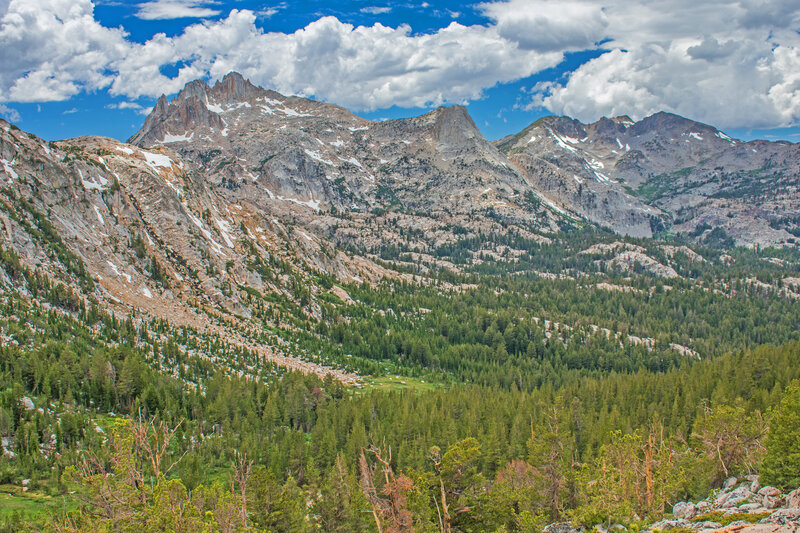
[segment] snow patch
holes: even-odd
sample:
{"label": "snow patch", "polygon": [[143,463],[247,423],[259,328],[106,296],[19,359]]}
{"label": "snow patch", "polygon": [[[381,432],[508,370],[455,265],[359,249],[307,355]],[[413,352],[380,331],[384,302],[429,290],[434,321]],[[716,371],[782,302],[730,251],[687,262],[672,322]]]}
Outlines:
{"label": "snow patch", "polygon": [[558,145],[562,148],[567,150],[573,153],[576,153],[576,149],[573,147],[568,145],[563,138],[551,130],[548,129]]}
{"label": "snow patch", "polygon": [[8,160],[4,159],[0,159],[0,163],[2,163],[3,168],[6,174],[9,176],[10,180],[18,179],[18,174],[13,170],[12,166],[14,163],[14,161],[9,162]]}
{"label": "snow patch", "polygon": [[358,167],[363,169],[362,165],[355,157],[351,157],[346,159],[341,157],[337,158],[344,162],[350,163]]}
{"label": "snow patch", "polygon": [[165,134],[164,139],[160,142],[164,143],[185,142],[191,141],[194,135],[194,132],[187,136],[187,131],[183,135],[179,135]]}
{"label": "snow patch", "polygon": [[621,150],[623,147],[623,145],[619,139],[617,137],[616,141],[618,145],[618,146]]}
{"label": "snow patch", "polygon": [[167,156],[162,154],[158,154],[145,151],[140,152],[145,156],[147,164],[156,170],[160,167],[167,168],[171,168],[174,162]]}
{"label": "snow patch", "polygon": [[320,152],[316,151],[312,151],[304,148],[304,152],[313,159],[330,166],[335,166],[335,164],[328,160],[324,159]]}
{"label": "snow patch", "polygon": [[690,134],[689,132],[689,136],[702,141],[703,139],[699,134],[695,132],[691,132]]}
{"label": "snow patch", "polygon": [[98,219],[101,225],[104,225],[104,219],[98,207],[97,206],[93,206]]}
{"label": "snow patch", "polygon": [[150,299],[154,298],[152,293],[147,286],[143,285],[142,284],[141,290],[142,294],[146,297]]}
{"label": "snow patch", "polygon": [[116,150],[124,153],[127,155],[131,155],[135,153],[135,150],[132,149],[124,146],[116,146],[115,148]]}
{"label": "snow patch", "polygon": [[223,111],[222,107],[216,104],[213,104],[209,101],[207,95],[206,98],[206,106],[208,110],[218,114],[223,113]]}
{"label": "snow patch", "polygon": [[360,131],[364,131],[370,129],[367,127],[348,127],[348,130],[352,132]]}
{"label": "snow patch", "polygon": [[192,213],[187,210],[187,215],[190,219],[201,231],[207,240],[212,243],[216,250],[218,254],[225,255],[222,251],[222,246],[214,240],[210,232],[206,230],[201,220],[193,215]]}
{"label": "snow patch", "polygon": [[220,231],[220,232],[228,247],[233,249],[235,245],[229,233],[231,231],[229,226],[227,222],[219,219],[215,219],[215,222]]}
{"label": "snow patch", "polygon": [[320,201],[312,199],[307,201],[303,201],[298,199],[282,197],[283,196],[277,196],[278,200],[287,201],[308,207],[312,209],[317,212],[321,211],[320,210]]}
{"label": "snow patch", "polygon": [[315,115],[309,114],[300,113],[294,109],[288,107],[284,107],[276,110],[280,112],[281,112],[288,116],[297,117],[310,117]]}
{"label": "snow patch", "polygon": [[85,180],[83,174],[79,168],[78,171],[84,189],[89,190],[98,190],[102,191],[106,190],[106,185],[109,183],[107,179],[102,176],[98,176],[98,182],[93,177],[89,180]]}
{"label": "snow patch", "polygon": [[579,176],[575,175],[573,175],[574,180],[579,184],[582,184],[583,182],[583,181]]}

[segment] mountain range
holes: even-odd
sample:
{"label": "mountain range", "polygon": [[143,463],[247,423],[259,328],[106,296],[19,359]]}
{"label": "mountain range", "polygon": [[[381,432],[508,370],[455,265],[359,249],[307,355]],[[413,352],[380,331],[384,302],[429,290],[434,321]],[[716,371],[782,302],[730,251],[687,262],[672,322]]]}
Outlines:
{"label": "mountain range", "polygon": [[[332,104],[281,94],[255,86],[232,72],[212,86],[193,80],[171,101],[162,95],[141,129],[127,143],[95,136],[48,143],[0,120],[0,247],[17,255],[23,266],[58,280],[81,301],[123,314],[137,313],[226,338],[283,365],[354,379],[278,342],[267,342],[259,324],[289,325],[290,318],[252,301],[254,295],[294,301],[316,318],[322,315],[319,296],[330,294],[345,302],[350,298],[342,285],[391,278],[430,284],[428,273],[493,259],[511,260],[523,252],[510,239],[547,245],[574,228],[595,226],[618,234],[618,242],[600,251],[631,267],[642,264],[657,276],[679,276],[667,259],[676,246],[663,244],[664,257],[651,257],[639,246],[624,243],[626,237],[663,239],[714,247],[795,247],[800,230],[800,147],[787,142],[739,141],[713,127],[663,112],[636,122],[623,116],[585,124],[567,117],[544,117],[519,133],[494,142],[486,141],[463,106],[442,107],[415,118],[372,122]],[[7,268],[0,279],[5,288],[21,288]],[[510,243],[499,248],[482,242],[500,235]],[[452,250],[467,241],[473,242],[457,260]]]}

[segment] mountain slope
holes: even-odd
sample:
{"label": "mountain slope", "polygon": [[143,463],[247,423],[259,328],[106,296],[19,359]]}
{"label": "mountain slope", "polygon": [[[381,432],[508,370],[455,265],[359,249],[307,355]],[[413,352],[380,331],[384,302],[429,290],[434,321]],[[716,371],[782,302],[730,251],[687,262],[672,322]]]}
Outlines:
{"label": "mountain slope", "polygon": [[[797,223],[800,206],[798,200],[800,147],[786,142],[737,141],[713,127],[667,113],[658,113],[635,123],[627,117],[604,118],[592,124],[584,124],[566,117],[545,117],[516,135],[495,142],[532,183],[591,220],[620,232],[643,236],[662,231],[684,234],[713,245],[777,245],[796,244],[795,235],[800,233]],[[619,212],[619,204],[636,208],[640,216]]]}

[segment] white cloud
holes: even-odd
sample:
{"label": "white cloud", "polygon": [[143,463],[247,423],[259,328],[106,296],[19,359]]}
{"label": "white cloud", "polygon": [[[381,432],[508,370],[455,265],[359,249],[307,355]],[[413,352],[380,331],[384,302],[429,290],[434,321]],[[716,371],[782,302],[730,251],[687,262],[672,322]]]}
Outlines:
{"label": "white cloud", "polygon": [[128,110],[132,110],[141,115],[148,115],[152,111],[153,107],[145,107],[135,102],[122,101],[124,102],[121,102],[107,105],[106,108],[111,109]]}
{"label": "white cloud", "polygon": [[19,112],[15,109],[5,106],[7,105],[0,104],[0,116],[11,122],[21,122],[21,116]]}
{"label": "white cloud", "polygon": [[138,5],[137,17],[144,20],[159,20],[183,18],[201,18],[212,17],[220,14],[220,10],[215,10],[207,7],[203,7],[204,2],[193,0],[153,0]]}
{"label": "white cloud", "polygon": [[380,14],[385,14],[391,12],[392,8],[388,7],[369,6],[367,7],[361,8],[361,12],[375,15]]}
{"label": "white cloud", "polygon": [[534,1],[526,0],[514,0],[507,3],[485,3],[478,6],[481,10],[496,23],[500,35],[516,42],[523,48],[544,51],[580,50],[594,47],[595,43],[603,39],[609,22],[600,4],[577,1],[541,0]]}
{"label": "white cloud", "polygon": [[[378,24],[355,27],[330,16],[321,18],[293,33],[268,33],[256,26],[256,19],[274,14],[283,4],[261,11],[233,10],[223,19],[192,24],[173,37],[160,33],[143,44],[129,41],[124,30],[102,27],[94,17],[92,0],[10,0],[6,14],[0,13],[0,102],[63,100],[82,91],[108,90],[113,95],[133,99],[175,93],[187,82],[197,78],[218,79],[235,69],[259,84],[286,93],[313,96],[358,110],[403,106],[426,106],[480,99],[484,90],[497,84],[521,79],[559,64],[567,51],[600,49],[605,53],[583,64],[560,81],[537,84],[528,103],[590,121],[603,115],[630,114],[636,118],[664,109],[723,127],[774,127],[800,123],[800,11],[797,0],[564,0],[515,0],[478,4],[490,24],[465,26],[455,22],[433,33],[417,34],[407,25],[393,28]],[[188,13],[201,17],[216,12],[216,2],[197,0],[154,0],[138,4],[141,17],[162,18]],[[177,74],[164,76],[164,67],[177,67]]]}
{"label": "white cloud", "polygon": [[26,102],[64,100],[84,89],[90,91],[107,87],[113,79],[113,73],[109,71],[109,63],[123,57],[130,49],[124,30],[104,28],[94,18],[91,0],[12,0],[0,23],[0,101]]}
{"label": "white cloud", "polygon": [[[256,26],[253,12],[233,10],[226,19],[189,26],[181,35],[172,38],[161,34],[142,45],[135,45],[131,53],[116,64],[118,74],[111,88],[112,94],[135,97],[177,92],[187,81],[208,76],[217,80],[231,70],[237,70],[254,82],[287,93],[314,96],[356,109],[373,109],[393,106],[424,106],[479,98],[483,90],[500,82],[511,81],[558,64],[562,58],[561,53],[520,50],[516,44],[499,36],[493,27],[463,26],[455,22],[433,34],[412,35],[410,26],[391,28],[379,24],[355,27],[331,17],[324,17],[291,34],[265,33]],[[160,73],[159,66],[182,64],[176,76],[169,78]]]}
{"label": "white cloud", "polygon": [[[600,47],[608,52],[580,66],[562,83],[541,83],[535,87],[531,105],[541,105],[558,114],[566,114],[584,120],[595,120],[601,116],[628,114],[637,119],[663,109],[727,128],[784,126],[799,123],[800,115],[800,20],[797,0],[771,2],[710,0],[700,2],[685,0],[646,1],[634,3],[621,0],[599,1],[576,2],[576,9],[588,13],[601,9],[606,23],[601,33],[586,33],[596,40],[607,40]],[[542,2],[510,1],[483,7],[487,13],[492,13],[501,31],[505,20],[511,20],[514,12],[524,6],[532,10]],[[526,35],[515,36],[508,30],[506,36],[526,45]],[[581,35],[578,29],[592,26],[576,24],[574,35]]]}
{"label": "white cloud", "polygon": [[62,114],[66,115],[70,114],[74,114],[79,112],[79,109],[74,107],[73,108],[63,111]]}

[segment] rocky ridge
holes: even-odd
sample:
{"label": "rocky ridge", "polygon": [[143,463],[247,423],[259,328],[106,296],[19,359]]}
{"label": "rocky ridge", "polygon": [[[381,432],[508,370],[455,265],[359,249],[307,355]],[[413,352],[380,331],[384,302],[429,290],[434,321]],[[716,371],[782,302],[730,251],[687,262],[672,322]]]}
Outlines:
{"label": "rocky ridge", "polygon": [[[696,503],[688,502],[677,502],[672,509],[673,518],[662,520],[649,526],[647,531],[667,531],[678,528],[690,529],[706,533],[721,531],[731,533],[743,531],[747,533],[794,533],[800,529],[800,488],[786,494],[779,489],[769,486],[760,486],[758,475],[750,475],[741,480],[733,477],[726,480],[721,490],[710,498]],[[725,526],[716,520],[728,522]]]}
{"label": "rocky ridge", "polygon": [[795,245],[800,229],[797,224],[800,204],[796,201],[799,181],[800,146],[791,143],[759,141],[743,142],[732,138],[714,127],[662,112],[636,122],[627,117],[605,118],[589,125],[567,117],[544,117],[519,133],[500,140],[495,143],[541,192],[592,221],[621,233],[647,237],[662,233],[682,233],[704,243],[715,245]]}
{"label": "rocky ridge", "polygon": [[[678,502],[673,507],[671,516],[645,526],[640,530],[651,533],[670,531],[709,533],[797,533],[800,529],[800,488],[785,494],[779,489],[769,486],[761,487],[758,475],[750,475],[740,478],[732,477],[726,480],[722,487],[707,499],[699,502]],[[567,521],[548,525],[543,529],[544,533],[582,533],[583,529]],[[626,531],[623,525],[596,525],[593,530],[606,533],[610,531]]]}
{"label": "rocky ridge", "polygon": [[[586,126],[568,119],[543,119],[517,136],[493,144],[485,141],[464,107],[440,108],[417,118],[379,122],[365,120],[338,106],[261,89],[233,72],[212,86],[202,81],[191,82],[172,100],[162,97],[130,144],[94,136],[49,143],[0,120],[0,246],[17,254],[27,268],[36,269],[116,314],[157,317],[227,338],[283,365],[324,374],[332,372],[310,359],[302,362],[280,339],[266,339],[262,326],[291,327],[277,300],[299,309],[298,316],[321,317],[320,299],[329,294],[346,304],[352,300],[343,286],[390,277],[426,284],[429,269],[460,270],[460,264],[517,260],[532,243],[548,244],[559,238],[562,228],[581,224],[581,218],[612,227],[621,233],[649,236],[669,226],[680,227],[661,200],[647,201],[630,186],[650,183],[635,168],[669,172],[670,154],[653,148],[664,135],[677,135],[680,127],[689,132],[680,146],[705,143],[676,157],[681,166],[719,150],[753,144],[734,141],[715,129],[666,115],[635,123],[623,117]],[[600,271],[646,272],[666,279],[683,274],[673,256],[705,261],[690,248],[666,245],[644,247],[619,241],[583,250]],[[0,268],[0,285],[6,290],[28,290]],[[792,144],[766,143],[763,150],[774,153],[794,149]],[[535,170],[545,163],[555,188]],[[464,253],[467,262],[456,263],[449,248]],[[509,243],[488,242],[487,236],[507,238]],[[594,199],[592,205],[581,203],[588,190]],[[695,236],[706,239],[714,230],[703,229]],[[583,276],[570,271],[543,276]],[[466,240],[479,245],[459,248]]]}

